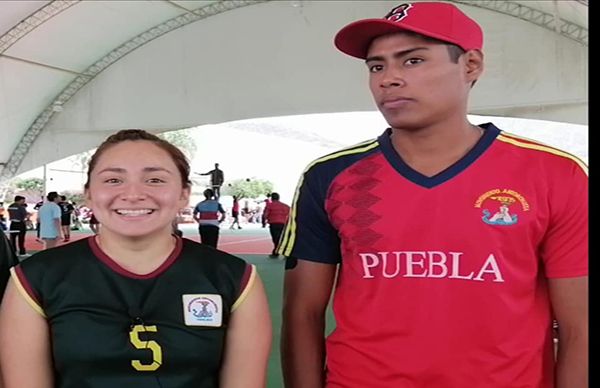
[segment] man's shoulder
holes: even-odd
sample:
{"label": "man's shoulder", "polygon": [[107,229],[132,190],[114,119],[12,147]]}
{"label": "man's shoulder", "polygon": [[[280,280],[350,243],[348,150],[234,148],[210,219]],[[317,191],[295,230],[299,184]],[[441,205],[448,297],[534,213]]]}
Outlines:
{"label": "man's shoulder", "polygon": [[338,174],[362,161],[375,155],[381,153],[381,150],[378,139],[371,139],[324,155],[314,160],[308,164],[304,171],[304,179],[317,179],[322,182],[325,180],[333,180]]}

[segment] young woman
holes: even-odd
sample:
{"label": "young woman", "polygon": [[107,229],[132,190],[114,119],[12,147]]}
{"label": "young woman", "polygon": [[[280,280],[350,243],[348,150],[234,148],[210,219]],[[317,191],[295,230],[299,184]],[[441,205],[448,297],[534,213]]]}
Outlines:
{"label": "young woman", "polygon": [[170,143],[141,130],[123,130],[111,136],[100,146],[90,162],[85,192],[87,203],[102,225],[102,233],[55,249],[38,253],[11,270],[11,278],[0,310],[0,361],[6,388],[78,388],[83,387],[112,388],[116,387],[241,388],[265,387],[267,361],[271,342],[271,323],[264,289],[255,268],[238,258],[172,234],[172,221],[179,209],[187,205],[190,193],[189,166],[183,154]]}
{"label": "young woman", "polygon": [[239,221],[239,209],[240,211],[239,202],[237,196],[233,196],[232,215],[232,222],[230,226],[230,229],[234,229],[234,227],[237,223],[237,229],[242,229],[242,228]]}

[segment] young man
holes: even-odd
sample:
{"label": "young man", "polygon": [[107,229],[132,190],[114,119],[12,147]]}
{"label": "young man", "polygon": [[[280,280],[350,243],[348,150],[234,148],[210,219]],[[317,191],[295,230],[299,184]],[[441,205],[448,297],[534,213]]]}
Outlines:
{"label": "young man", "polygon": [[25,244],[26,230],[26,221],[28,214],[25,201],[27,199],[23,196],[17,195],[14,198],[14,202],[8,207],[8,211],[10,224],[9,230],[11,242],[15,251],[18,251],[19,255],[27,255]]}
{"label": "young man", "polygon": [[66,242],[70,241],[70,235],[72,214],[75,209],[73,205],[69,202],[67,200],[66,196],[62,195],[60,197],[60,201],[58,204],[61,210],[61,228],[64,239],[62,241]]}
{"label": "young man", "polygon": [[206,199],[196,204],[193,211],[193,215],[194,219],[199,225],[200,243],[207,245],[217,249],[220,230],[220,224],[224,221],[226,214],[222,206],[215,197],[213,190],[207,189],[202,193]]}
{"label": "young man", "polygon": [[47,194],[47,200],[40,208],[38,212],[38,217],[40,220],[40,237],[44,243],[44,249],[52,248],[56,246],[61,235],[61,209],[59,205],[60,197],[57,192],[52,191]]}
{"label": "young man", "polygon": [[269,256],[271,258],[278,258],[279,256],[276,251],[282,233],[285,225],[289,217],[290,207],[286,204],[280,201],[280,197],[278,193],[275,192],[270,195],[270,200],[266,205],[263,215],[263,222],[269,224],[269,229],[272,240],[274,246],[272,252]]}
{"label": "young man", "polygon": [[[40,239],[40,223],[39,212],[36,217],[36,240],[39,244],[44,242]],[[37,212],[41,207],[44,203],[44,198],[42,195],[41,198],[34,206],[33,210]]]}
{"label": "young man", "polygon": [[[497,387],[510,388],[553,388],[588,387],[588,291],[587,166],[568,153],[500,131],[491,123],[475,126],[467,121],[467,106],[470,89],[483,73],[483,34],[479,25],[450,3],[422,2],[397,6],[385,18],[356,21],[342,29],[334,39],[338,50],[366,61],[369,77],[369,86],[376,104],[390,126],[380,137],[326,156],[311,163],[302,175],[278,253],[289,257],[286,264],[282,334],[282,363],[286,388],[431,388]],[[324,342],[325,314],[335,279],[334,310],[336,329]],[[558,321],[560,336],[557,360],[552,353],[552,318]]]}
{"label": "young man", "polygon": [[224,172],[219,168],[219,164],[215,162],[215,168],[209,172],[198,174],[205,176],[210,174],[211,187],[214,193],[215,198],[218,199],[220,196],[220,189],[224,182]]}

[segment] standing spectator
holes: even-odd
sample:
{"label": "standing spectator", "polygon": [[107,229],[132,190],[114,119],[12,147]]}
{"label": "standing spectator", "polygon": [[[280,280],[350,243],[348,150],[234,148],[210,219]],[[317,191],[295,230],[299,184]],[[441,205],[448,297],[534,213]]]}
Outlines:
{"label": "standing spectator", "polygon": [[[517,388],[588,388],[588,168],[582,161],[564,151],[507,133],[490,123],[473,126],[467,117],[469,95],[484,71],[483,32],[479,25],[451,2],[416,2],[395,7],[384,18],[359,20],[338,31],[334,43],[340,51],[366,62],[369,88],[376,105],[389,125],[378,138],[330,154],[312,162],[300,178],[291,215],[277,252],[287,257],[283,294],[282,359],[285,387],[405,388]],[[325,340],[325,315],[332,293],[336,328]],[[559,355],[554,359],[552,337],[553,317],[559,322]]]}
{"label": "standing spectator", "polygon": [[53,191],[48,193],[47,200],[40,208],[38,212],[38,217],[40,220],[40,237],[44,242],[44,248],[48,249],[56,246],[61,234],[61,209],[58,203],[61,198],[58,193]]}
{"label": "standing spectator", "polygon": [[234,229],[234,227],[237,223],[238,230],[243,228],[240,226],[239,219],[240,209],[238,197],[234,195],[233,197],[232,212],[232,222],[230,226],[230,229]]}
{"label": "standing spectator", "polygon": [[219,200],[220,194],[220,189],[224,182],[224,172],[219,168],[219,164],[215,162],[214,169],[205,173],[198,174],[205,176],[210,174],[211,187],[214,193],[215,198]]}
{"label": "standing spectator", "polygon": [[194,220],[198,221],[200,238],[201,243],[217,248],[220,229],[220,224],[225,218],[226,214],[222,206],[214,197],[214,192],[210,189],[206,189],[203,193],[205,199],[197,204],[196,205],[193,211]]}
{"label": "standing spectator", "polygon": [[80,206],[79,206],[73,201],[71,201],[72,204],[74,209],[72,215],[72,219],[73,225],[72,229],[75,230],[80,230],[82,229],[81,216]]}
{"label": "standing spectator", "polygon": [[178,210],[186,205],[190,194],[189,165],[183,153],[165,140],[142,130],[123,130],[109,137],[91,158],[85,190],[86,199],[102,224],[102,234],[38,253],[18,265],[12,272],[0,312],[0,360],[3,381],[8,388],[162,388],[264,388],[272,334],[267,298],[256,267],[239,258],[172,234],[172,221]]}
{"label": "standing spectator", "polygon": [[6,217],[6,210],[4,207],[4,203],[2,202],[0,202],[0,231],[5,231],[7,230]]}
{"label": "standing spectator", "polygon": [[268,256],[271,258],[278,258],[279,256],[276,250],[279,243],[282,232],[289,216],[290,206],[280,201],[280,195],[274,191],[271,195],[271,199],[264,209],[263,218],[264,221],[269,224],[269,229],[273,244],[273,248],[272,253]]}
{"label": "standing spectator", "polygon": [[100,223],[96,217],[92,209],[89,213],[90,215],[89,222],[89,226],[92,232],[96,235],[98,235],[100,231]]}
{"label": "standing spectator", "polygon": [[[36,226],[35,224],[36,232],[36,241],[40,243],[44,243],[43,242],[40,238],[40,223],[39,212],[36,218]],[[34,206],[33,210],[35,211],[39,211],[39,210],[44,203],[44,197],[42,196],[40,200]]]}
{"label": "standing spectator", "polygon": [[26,255],[25,241],[26,233],[26,220],[28,216],[28,213],[26,209],[25,197],[18,195],[14,197],[14,201],[8,208],[10,224],[9,230],[10,234],[10,240],[15,250],[20,255]]}
{"label": "standing spectator", "polygon": [[[266,193],[266,197],[264,201],[264,208],[262,209],[267,209],[265,208],[270,204],[272,200],[271,195],[272,197],[272,193],[268,193],[267,195]],[[263,211],[261,217],[261,223],[263,228],[265,228],[267,223],[267,222],[264,215],[264,210]]]}
{"label": "standing spectator", "polygon": [[61,226],[63,237],[64,237],[63,241],[67,243],[70,239],[71,224],[72,218],[72,214],[75,209],[73,205],[67,201],[66,196],[62,195],[60,197],[60,201],[58,204],[61,209]]}

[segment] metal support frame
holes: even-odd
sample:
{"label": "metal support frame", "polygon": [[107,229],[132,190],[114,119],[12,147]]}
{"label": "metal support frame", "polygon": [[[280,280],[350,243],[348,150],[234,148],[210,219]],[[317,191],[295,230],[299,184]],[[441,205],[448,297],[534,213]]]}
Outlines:
{"label": "metal support frame", "polygon": [[[569,21],[559,18],[559,23],[556,23],[555,15],[535,9],[531,7],[511,1],[495,0],[452,0],[456,3],[487,9],[518,18],[552,31],[556,31],[561,35],[567,38],[575,41],[586,47],[589,45],[589,29]],[[587,1],[577,1],[580,3],[587,5]]]}
{"label": "metal support frame", "polygon": [[[268,0],[225,0],[212,3],[187,12],[168,20],[145,31],[120,45],[94,63],[82,72],[65,87],[46,107],[37,117],[23,136],[0,173],[0,182],[12,178],[16,173],[31,146],[52,117],[56,113],[55,106],[62,106],[68,101],[84,86],[104,70],[122,58],[136,49],[165,34],[189,24],[212,16],[243,7],[262,3]],[[54,2],[44,7],[29,18],[37,19],[37,14],[45,15],[49,12],[45,8],[51,6]],[[65,1],[63,3],[76,3]]]}
{"label": "metal support frame", "polygon": [[[0,171],[0,182],[12,178],[18,169],[32,144],[56,112],[55,106],[62,106],[68,101],[84,86],[104,70],[134,50],[167,33],[191,23],[238,8],[266,2],[271,0],[225,0],[212,3],[193,10],[189,10],[169,0],[164,0],[186,12],[145,31],[122,44],[101,58],[82,72],[59,93],[37,117],[23,136],[8,160]],[[558,33],[587,47],[589,36],[588,29],[574,23],[561,19],[556,24],[557,16],[512,1],[496,0],[452,0],[453,2],[486,9],[512,16]],[[80,0],[57,0],[51,2],[18,24],[0,38],[0,55],[17,41],[43,23],[59,13],[80,2]],[[579,3],[588,6],[588,0],[575,0]]]}

